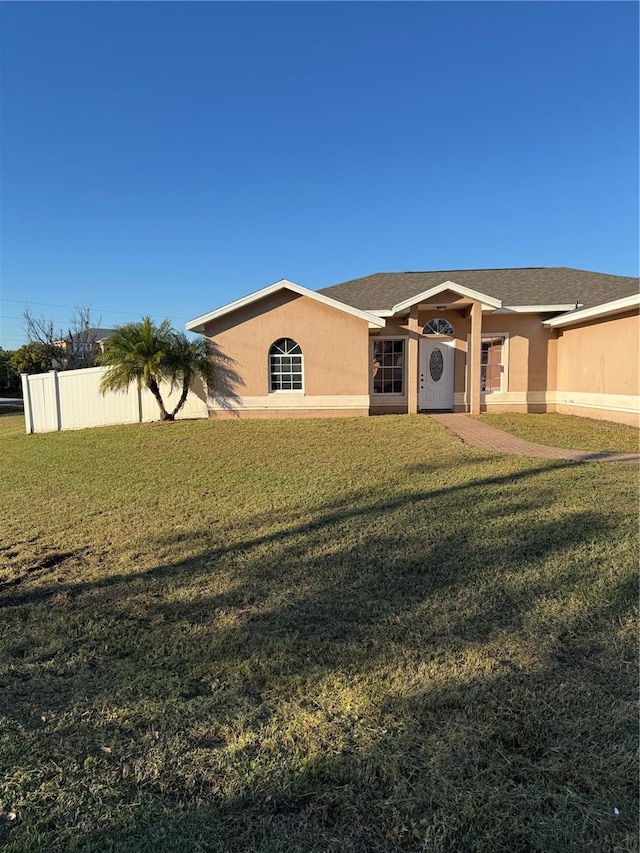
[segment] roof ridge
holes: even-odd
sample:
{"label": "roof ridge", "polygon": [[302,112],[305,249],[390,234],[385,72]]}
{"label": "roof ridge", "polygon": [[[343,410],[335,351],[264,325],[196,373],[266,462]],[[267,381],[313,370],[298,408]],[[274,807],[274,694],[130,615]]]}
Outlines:
{"label": "roof ridge", "polygon": [[534,266],[512,267],[467,268],[430,270],[411,270],[397,271],[389,270],[373,272],[341,283],[354,282],[380,275],[432,274],[443,273],[468,272],[497,271],[551,270],[568,270],[601,276],[634,279],[638,276],[617,275],[609,273],[598,271],[572,267],[562,265],[560,266]]}
{"label": "roof ridge", "polygon": [[555,269],[562,269],[588,273],[592,275],[597,275],[604,276],[610,278],[623,278],[627,279],[634,280],[638,278],[638,276],[619,275],[592,270],[563,266],[552,268]]}
{"label": "roof ridge", "polygon": [[365,274],[367,275],[356,277],[358,278],[350,279],[346,280],[333,285],[329,285],[326,287],[319,289],[322,290],[328,289],[338,286],[342,284],[351,283],[369,278],[375,275],[388,274],[383,272],[374,272],[376,273]]}
{"label": "roof ridge", "polygon": [[457,272],[468,272],[491,271],[523,270],[532,269],[560,269],[565,267],[504,267],[502,268],[467,268],[432,270],[407,270],[402,272],[402,274],[417,274],[434,273]]}

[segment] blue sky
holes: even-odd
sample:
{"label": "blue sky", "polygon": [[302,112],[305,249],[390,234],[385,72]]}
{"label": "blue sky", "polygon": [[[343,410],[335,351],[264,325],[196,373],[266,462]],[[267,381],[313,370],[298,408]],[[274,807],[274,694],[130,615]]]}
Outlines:
{"label": "blue sky", "polygon": [[568,265],[624,275],[638,275],[638,5],[624,2],[228,3],[5,3],[0,7],[2,42],[1,347],[16,348],[24,339],[20,317],[25,302],[64,326],[74,306],[90,306],[104,327],[137,319],[142,313],[171,318],[176,325],[283,277],[314,289],[377,271],[392,270]]}

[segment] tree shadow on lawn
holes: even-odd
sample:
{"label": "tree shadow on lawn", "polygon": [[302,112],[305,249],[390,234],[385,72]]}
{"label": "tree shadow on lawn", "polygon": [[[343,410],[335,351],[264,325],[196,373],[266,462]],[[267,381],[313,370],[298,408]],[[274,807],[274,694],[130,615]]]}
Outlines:
{"label": "tree shadow on lawn", "polygon": [[[141,849],[280,850],[571,850],[599,838],[603,848],[628,825],[605,816],[601,802],[609,789],[628,805],[629,795],[614,778],[623,730],[605,735],[595,730],[612,722],[611,696],[624,700],[625,679],[613,665],[614,622],[629,607],[627,579],[613,581],[598,613],[561,615],[568,591],[595,580],[598,570],[586,558],[562,559],[611,535],[613,521],[588,508],[552,518],[548,475],[574,466],[568,463],[478,479],[455,486],[401,493],[378,501],[363,493],[326,505],[311,521],[288,515],[279,529],[260,534],[265,519],[252,518],[227,547],[206,548],[188,559],[98,581],[49,585],[24,593],[14,584],[0,599],[20,630],[9,674],[2,679],[0,705],[11,742],[14,763],[29,767],[25,810],[10,836],[16,839],[39,821],[46,838],[65,837],[64,849]],[[599,752],[607,759],[577,782],[571,774],[583,752]],[[551,600],[558,606],[547,624],[529,624],[536,607]],[[75,798],[72,817],[49,792],[54,784]],[[593,654],[567,655],[566,646],[580,648],[600,633]],[[107,829],[88,825],[86,814]],[[46,638],[37,622],[51,625]]]}
{"label": "tree shadow on lawn", "polygon": [[[227,766],[196,770],[189,760],[198,754],[194,742],[178,762],[166,760],[160,772],[122,790],[112,816],[69,836],[68,850],[246,851],[459,851],[530,851],[635,850],[635,789],[633,760],[622,751],[635,743],[635,711],[629,707],[626,719],[612,719],[610,702],[611,678],[604,677],[611,661],[605,659],[570,667],[550,657],[536,669],[528,671],[499,666],[474,676],[450,674],[414,692],[396,696],[382,695],[374,710],[362,716],[347,712],[327,713],[330,735],[320,747],[307,750],[291,741],[275,746],[266,727],[237,749]],[[108,778],[122,757],[101,756],[102,776]],[[234,794],[220,789],[219,772],[237,777]],[[284,761],[273,761],[276,755],[289,752]],[[591,678],[594,667],[604,681]],[[117,808],[133,801],[136,809]]]}
{"label": "tree shadow on lawn", "polygon": [[[42,602],[53,596],[64,594],[76,595],[92,589],[169,576],[188,575],[191,567],[201,573],[203,566],[213,566],[224,558],[254,551],[262,546],[281,547],[284,541],[313,535],[324,530],[327,539],[332,540],[341,534],[340,524],[356,520],[371,524],[386,521],[391,514],[416,507],[420,513],[431,511],[427,543],[433,539],[433,533],[443,531],[458,542],[461,532],[455,526],[461,513],[476,511],[482,506],[489,507],[492,515],[518,512],[549,504],[548,486],[534,485],[536,476],[581,467],[580,463],[564,462],[466,481],[458,484],[432,489],[421,489],[396,495],[390,500],[386,491],[381,491],[378,499],[371,500],[372,490],[349,493],[339,500],[324,505],[315,516],[301,521],[299,512],[279,510],[253,516],[242,526],[249,534],[237,541],[230,539],[218,547],[204,547],[211,541],[212,533],[208,528],[174,533],[158,538],[158,545],[166,547],[189,538],[203,545],[202,553],[183,562],[161,564],[149,570],[109,575],[96,581],[65,583],[37,587],[25,593],[12,593],[3,599],[2,592],[8,586],[17,586],[46,563],[48,567],[56,567],[69,558],[84,556],[84,551],[46,554],[26,569],[23,577],[12,578],[9,583],[0,583],[0,608]],[[528,489],[525,499],[513,504],[513,489],[520,483]],[[437,466],[411,466],[432,474]],[[498,498],[484,490],[502,486]],[[256,535],[254,531],[267,525],[271,528],[268,532]],[[401,540],[412,531],[400,530],[395,535]],[[504,506],[504,498],[509,492],[511,501]],[[476,464],[494,460],[476,459]],[[415,523],[415,518],[408,518],[408,524]],[[274,515],[278,517],[274,530]],[[303,545],[299,550],[310,550]]]}

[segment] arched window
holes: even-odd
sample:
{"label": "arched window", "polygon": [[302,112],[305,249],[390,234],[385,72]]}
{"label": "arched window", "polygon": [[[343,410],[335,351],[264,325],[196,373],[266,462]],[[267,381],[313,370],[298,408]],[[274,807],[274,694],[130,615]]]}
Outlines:
{"label": "arched window", "polygon": [[423,334],[428,335],[454,336],[454,330],[451,324],[445,318],[437,317],[427,322],[423,329]]}
{"label": "arched window", "polygon": [[301,347],[294,340],[287,338],[283,338],[276,341],[269,350],[269,392],[280,391],[303,391],[303,359]]}

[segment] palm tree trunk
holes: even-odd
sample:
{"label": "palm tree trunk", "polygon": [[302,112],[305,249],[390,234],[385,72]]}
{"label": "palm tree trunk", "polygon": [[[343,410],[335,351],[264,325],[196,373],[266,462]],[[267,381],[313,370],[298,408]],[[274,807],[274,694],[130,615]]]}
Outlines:
{"label": "palm tree trunk", "polygon": [[158,385],[154,377],[152,375],[148,381],[148,387],[156,399],[160,409],[160,417],[161,421],[174,420],[174,414],[168,413],[165,408],[159,389]]}
{"label": "palm tree trunk", "polygon": [[171,414],[171,418],[174,419],[176,415],[184,405],[190,388],[191,376],[190,372],[186,371],[183,378],[183,383],[182,392],[179,400],[175,408]]}

